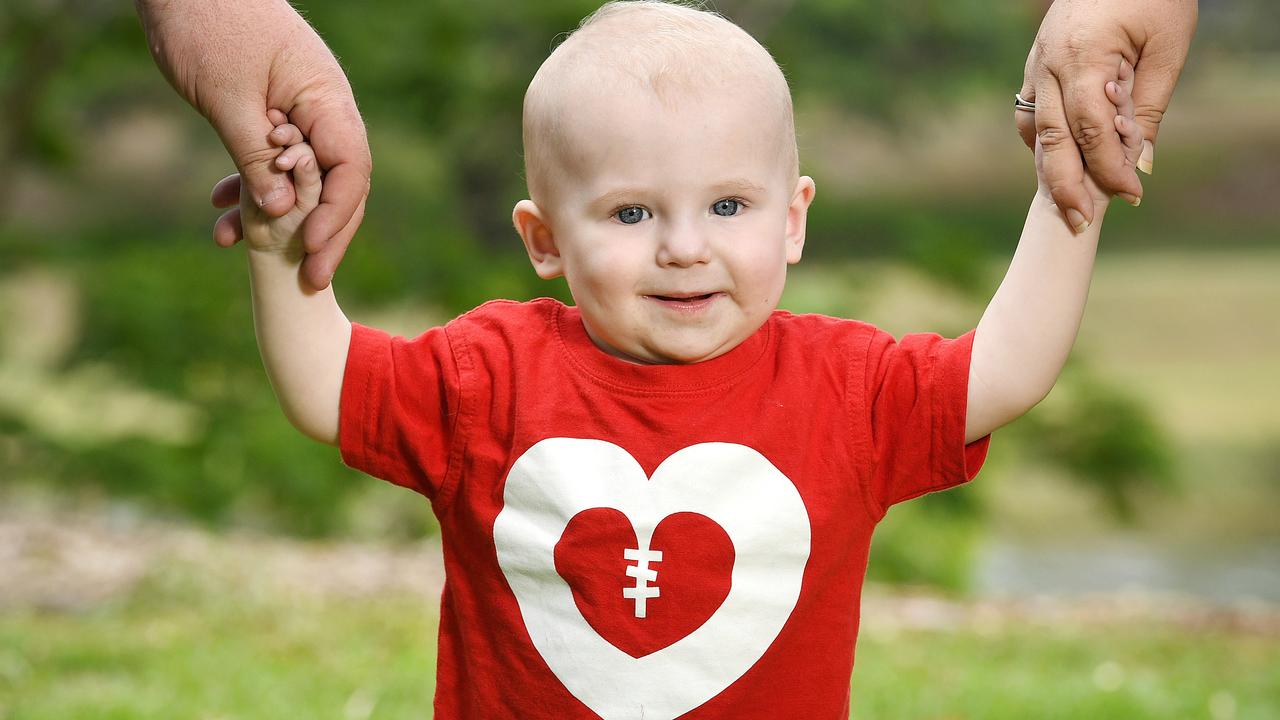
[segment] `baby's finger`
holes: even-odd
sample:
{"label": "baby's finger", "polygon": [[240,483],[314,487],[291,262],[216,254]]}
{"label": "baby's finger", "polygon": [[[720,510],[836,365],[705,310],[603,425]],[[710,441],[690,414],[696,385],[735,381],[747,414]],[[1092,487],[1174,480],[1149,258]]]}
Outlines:
{"label": "baby's finger", "polygon": [[1132,97],[1128,91],[1116,81],[1109,81],[1106,85],[1106,94],[1108,99],[1112,102],[1115,107],[1117,115],[1128,118],[1134,118],[1134,105]]}
{"label": "baby's finger", "polygon": [[275,127],[268,136],[269,141],[272,145],[280,147],[285,147],[297,144],[303,142],[305,139],[302,132],[294,125],[286,122]]}
{"label": "baby's finger", "polygon": [[319,205],[322,187],[321,173],[312,148],[304,143],[293,146],[289,149],[289,153],[297,153],[293,170],[293,176],[298,198],[298,206],[310,210]]}
{"label": "baby's finger", "polygon": [[1118,73],[1118,81],[1120,85],[1127,93],[1132,94],[1135,84],[1135,70],[1133,65],[1126,59],[1122,59],[1120,65]]}
{"label": "baby's finger", "polygon": [[276,168],[285,171],[290,171],[294,169],[298,161],[304,156],[312,153],[310,146],[305,143],[297,143],[290,146],[283,150],[280,155],[276,158],[275,163]]}
{"label": "baby's finger", "polygon": [[1130,118],[1134,117],[1135,107],[1132,95],[1133,83],[1133,69],[1127,60],[1122,60],[1116,80],[1108,81],[1105,87],[1106,95],[1116,108],[1117,114]]}
{"label": "baby's finger", "polygon": [[1135,167],[1142,152],[1145,138],[1142,128],[1131,116],[1118,115],[1115,120],[1116,129],[1120,136],[1125,149],[1126,161]]}
{"label": "baby's finger", "polygon": [[288,118],[285,112],[276,108],[270,108],[267,113],[268,119],[272,124],[277,126],[288,122]]}

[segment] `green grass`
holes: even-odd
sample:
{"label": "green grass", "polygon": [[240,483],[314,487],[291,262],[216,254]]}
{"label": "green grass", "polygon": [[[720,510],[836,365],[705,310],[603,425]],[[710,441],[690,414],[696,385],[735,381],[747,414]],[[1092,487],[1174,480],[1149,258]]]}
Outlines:
{"label": "green grass", "polygon": [[[0,718],[7,720],[143,719],[418,718],[429,717],[434,685],[435,602],[411,595],[357,599],[310,596],[257,585],[211,587],[197,567],[149,575],[127,598],[83,612],[11,610],[0,613]],[[878,631],[874,616],[859,643],[852,718],[1018,718],[1200,718],[1244,720],[1280,717],[1280,645],[1270,636],[1149,624],[1027,625],[1004,621],[953,631]]]}
{"label": "green grass", "polygon": [[910,718],[914,719],[1009,718],[1120,720],[1187,718],[1254,720],[1280,717],[1280,652],[1274,639],[1210,632],[1195,632],[1150,624],[1052,630],[1024,628],[990,634],[913,632],[890,638],[865,637],[860,640],[853,686],[853,718]]}
{"label": "green grass", "polygon": [[[0,716],[9,720],[67,720],[75,718],[228,718],[251,719],[351,717],[418,718],[429,708],[434,686],[434,618],[418,598],[291,604],[281,598],[263,603],[243,603],[232,593],[196,602],[162,602],[156,597],[77,615],[19,612],[0,615]],[[358,709],[371,703],[373,713],[367,716]]]}

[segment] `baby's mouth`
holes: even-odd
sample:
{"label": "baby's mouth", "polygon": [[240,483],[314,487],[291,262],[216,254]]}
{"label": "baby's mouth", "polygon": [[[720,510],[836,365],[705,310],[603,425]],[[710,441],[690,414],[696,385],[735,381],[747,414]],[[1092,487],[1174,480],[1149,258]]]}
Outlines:
{"label": "baby's mouth", "polygon": [[653,294],[644,296],[657,303],[659,307],[684,314],[708,312],[716,303],[717,299],[724,295],[723,291],[706,293]]}
{"label": "baby's mouth", "polygon": [[668,302],[674,302],[693,303],[707,300],[718,293],[704,293],[706,294],[690,295],[651,295],[652,298]]}

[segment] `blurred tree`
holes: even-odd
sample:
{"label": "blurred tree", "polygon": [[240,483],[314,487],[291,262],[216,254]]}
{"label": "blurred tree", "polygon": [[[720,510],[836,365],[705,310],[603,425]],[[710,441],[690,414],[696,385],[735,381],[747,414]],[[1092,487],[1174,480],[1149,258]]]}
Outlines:
{"label": "blurred tree", "polygon": [[98,92],[111,88],[108,78],[122,65],[138,68],[136,20],[129,7],[110,0],[8,0],[0,10],[0,102],[5,111],[0,116],[0,166],[11,167],[14,162],[25,161],[65,167],[70,159],[76,127],[69,110],[89,87]]}

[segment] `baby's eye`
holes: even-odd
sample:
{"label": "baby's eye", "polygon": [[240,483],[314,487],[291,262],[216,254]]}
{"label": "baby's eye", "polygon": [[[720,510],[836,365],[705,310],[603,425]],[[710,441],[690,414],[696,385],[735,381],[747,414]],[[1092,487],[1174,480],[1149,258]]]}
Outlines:
{"label": "baby's eye", "polygon": [[636,206],[632,206],[618,210],[615,215],[623,224],[636,224],[647,218],[648,211],[642,207]]}
{"label": "baby's eye", "polygon": [[737,215],[742,207],[742,203],[735,199],[723,199],[716,202],[712,208],[715,214],[726,217],[731,217]]}

